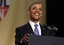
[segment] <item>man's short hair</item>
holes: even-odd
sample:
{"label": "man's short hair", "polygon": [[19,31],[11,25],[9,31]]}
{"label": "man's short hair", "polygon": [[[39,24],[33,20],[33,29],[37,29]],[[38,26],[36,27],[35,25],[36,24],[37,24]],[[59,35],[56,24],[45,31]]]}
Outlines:
{"label": "man's short hair", "polygon": [[32,3],[29,7],[29,11],[33,5],[36,4],[42,4],[39,2],[36,2]]}

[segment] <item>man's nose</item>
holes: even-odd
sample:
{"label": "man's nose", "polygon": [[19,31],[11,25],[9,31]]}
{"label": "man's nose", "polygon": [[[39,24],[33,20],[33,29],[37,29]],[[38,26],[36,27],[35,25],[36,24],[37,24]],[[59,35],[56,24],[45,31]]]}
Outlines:
{"label": "man's nose", "polygon": [[37,12],[39,12],[39,9],[36,9]]}

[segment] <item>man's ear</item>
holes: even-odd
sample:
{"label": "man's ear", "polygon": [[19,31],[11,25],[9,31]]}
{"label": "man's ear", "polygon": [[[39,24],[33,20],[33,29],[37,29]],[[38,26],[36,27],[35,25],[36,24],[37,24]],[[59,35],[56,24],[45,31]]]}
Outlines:
{"label": "man's ear", "polygon": [[28,9],[27,13],[30,14],[30,11]]}

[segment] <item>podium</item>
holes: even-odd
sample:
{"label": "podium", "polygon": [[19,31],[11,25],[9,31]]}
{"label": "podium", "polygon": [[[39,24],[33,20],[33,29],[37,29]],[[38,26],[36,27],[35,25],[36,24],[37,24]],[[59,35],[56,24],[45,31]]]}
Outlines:
{"label": "podium", "polygon": [[64,45],[64,38],[63,37],[59,37],[49,36],[41,36],[31,35],[29,38],[28,45]]}

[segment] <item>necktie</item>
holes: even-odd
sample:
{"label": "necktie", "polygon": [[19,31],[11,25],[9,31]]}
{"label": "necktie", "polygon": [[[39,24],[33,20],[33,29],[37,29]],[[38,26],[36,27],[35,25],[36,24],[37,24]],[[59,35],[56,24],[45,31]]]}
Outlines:
{"label": "necktie", "polygon": [[33,25],[35,26],[34,34],[37,35],[39,35],[39,32],[37,27],[38,25],[37,24]]}

